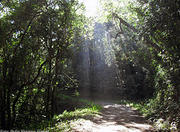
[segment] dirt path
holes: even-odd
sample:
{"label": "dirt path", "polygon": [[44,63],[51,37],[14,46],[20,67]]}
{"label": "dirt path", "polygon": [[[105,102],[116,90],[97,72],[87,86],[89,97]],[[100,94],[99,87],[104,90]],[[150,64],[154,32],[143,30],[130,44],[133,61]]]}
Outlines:
{"label": "dirt path", "polygon": [[152,132],[152,126],[148,124],[144,117],[140,115],[137,111],[127,106],[118,104],[109,103],[105,103],[99,102],[103,107],[103,109],[101,112],[101,114],[96,116],[91,119],[81,119],[73,123],[73,132]]}

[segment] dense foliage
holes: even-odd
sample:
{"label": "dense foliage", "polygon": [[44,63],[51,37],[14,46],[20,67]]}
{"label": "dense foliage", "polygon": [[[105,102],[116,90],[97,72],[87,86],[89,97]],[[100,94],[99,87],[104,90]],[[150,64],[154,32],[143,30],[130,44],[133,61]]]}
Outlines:
{"label": "dense foliage", "polygon": [[72,51],[79,47],[74,44],[75,37],[78,45],[78,39],[82,33],[83,21],[84,17],[77,13],[77,10],[82,10],[81,6],[75,1],[64,1],[43,0],[39,1],[35,0],[14,0],[9,2],[3,1],[0,2],[1,13],[0,20],[0,94],[0,117],[1,121],[0,125],[2,129],[7,129],[16,128],[23,129],[33,123],[40,122],[51,117],[56,113],[64,111],[57,99],[60,98],[57,92],[66,91],[71,90],[70,94],[74,93],[78,84],[72,68]]}
{"label": "dense foliage", "polygon": [[152,55],[151,65],[153,66],[155,71],[153,79],[154,83],[154,87],[156,91],[154,100],[151,100],[150,105],[152,105],[151,109],[153,110],[152,114],[161,117],[166,120],[180,124],[180,113],[178,112],[180,107],[180,86],[180,40],[179,36],[180,32],[180,17],[179,8],[180,6],[179,1],[173,0],[168,2],[162,1],[149,1],[151,2],[144,1],[139,1],[140,5],[134,8],[138,15],[139,20],[139,24],[144,25],[140,27],[140,33],[146,45],[149,45],[149,49]]}
{"label": "dense foliage", "polygon": [[153,0],[149,1],[145,0],[129,1],[120,1],[105,1],[104,7],[108,10],[106,15],[109,20],[114,22],[114,28],[112,28],[112,34],[116,34],[114,36],[115,40],[113,41],[119,46],[115,47],[116,51],[116,57],[120,72],[121,78],[121,87],[123,87],[126,95],[130,99],[145,99],[152,98],[147,101],[142,109],[146,109],[146,115],[155,118],[161,118],[172,124],[176,123],[176,127],[180,127],[180,113],[176,111],[180,111],[180,90],[180,36],[179,38],[180,30],[180,8],[179,1],[175,0],[169,1],[159,1]]}
{"label": "dense foliage", "polygon": [[109,34],[110,32],[112,46],[115,53],[116,62],[115,62],[118,68],[117,73],[118,82],[117,86],[119,89],[119,96],[127,99],[140,100],[148,98],[152,96],[154,92],[153,83],[154,69],[151,63],[152,54],[151,53],[147,46],[139,39],[140,33],[138,28],[142,26],[138,23],[139,21],[137,17],[138,17],[135,11],[132,10],[131,6],[130,1],[115,1],[111,0],[113,1],[105,1],[104,5],[104,8],[108,10],[103,14],[106,14],[107,20],[109,24],[107,24],[108,30]]}
{"label": "dense foliage", "polygon": [[[38,128],[37,122],[45,122],[56,117],[63,122],[69,118],[75,118],[80,116],[63,110],[70,110],[77,105],[74,100],[64,99],[65,95],[78,96],[80,91],[81,96],[92,96],[95,100],[99,94],[104,99],[109,96],[110,98],[115,97],[119,99],[129,99],[135,101],[143,101],[143,103],[134,105],[147,116],[153,120],[162,118],[163,121],[168,122],[168,125],[163,126],[163,130],[180,128],[180,35],[180,4],[179,0],[164,1],[160,0],[101,0],[102,9],[99,18],[95,20],[94,27],[91,20],[82,15],[84,7],[75,0],[10,0],[12,1],[0,0],[0,108],[0,129],[23,129]],[[84,111],[76,110],[75,112],[80,113]],[[63,115],[53,116],[60,113]],[[90,113],[94,111],[90,109]]]}

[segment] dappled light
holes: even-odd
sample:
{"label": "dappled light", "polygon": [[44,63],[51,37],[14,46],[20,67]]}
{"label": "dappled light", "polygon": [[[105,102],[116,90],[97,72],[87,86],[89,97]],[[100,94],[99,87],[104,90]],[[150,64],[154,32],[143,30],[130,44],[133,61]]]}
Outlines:
{"label": "dappled light", "polygon": [[38,131],[63,132],[138,132],[165,131],[177,132],[180,131],[180,38],[180,3],[176,0],[163,1],[151,0],[46,0],[0,0],[0,131]]}
{"label": "dappled light", "polygon": [[133,132],[152,131],[152,127],[149,125],[147,123],[144,119],[144,118],[139,115],[137,111],[131,109],[131,108],[124,105],[117,104],[113,103],[101,102],[97,102],[102,105],[104,109],[100,115],[96,116],[92,119],[87,119],[79,121],[78,121],[75,123],[74,124],[73,130],[76,131],[82,131],[86,132],[90,131],[94,132],[95,131],[102,132],[106,131],[115,132],[113,131],[122,132]]}

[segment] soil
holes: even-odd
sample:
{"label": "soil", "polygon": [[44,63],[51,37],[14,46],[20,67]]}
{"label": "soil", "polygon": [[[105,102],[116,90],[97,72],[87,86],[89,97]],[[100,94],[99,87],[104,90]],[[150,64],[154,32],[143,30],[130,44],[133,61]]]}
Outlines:
{"label": "soil", "polygon": [[71,126],[72,126],[72,132],[153,132],[153,128],[152,127],[142,115],[140,114],[134,109],[125,105],[111,103],[103,102],[96,102],[103,106],[103,108],[100,114],[90,118],[86,119],[81,119],[74,122],[73,123]]}

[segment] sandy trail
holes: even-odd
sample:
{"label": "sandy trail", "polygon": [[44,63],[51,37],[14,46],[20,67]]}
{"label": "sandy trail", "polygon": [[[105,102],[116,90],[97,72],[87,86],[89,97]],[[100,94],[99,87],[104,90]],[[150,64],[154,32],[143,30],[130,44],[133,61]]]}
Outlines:
{"label": "sandy trail", "polygon": [[152,126],[148,124],[144,117],[140,115],[137,111],[127,106],[118,104],[98,102],[100,104],[103,106],[103,109],[100,114],[90,119],[81,119],[72,124],[73,128],[72,132],[151,132],[153,131]]}

